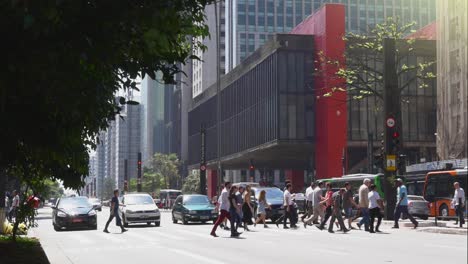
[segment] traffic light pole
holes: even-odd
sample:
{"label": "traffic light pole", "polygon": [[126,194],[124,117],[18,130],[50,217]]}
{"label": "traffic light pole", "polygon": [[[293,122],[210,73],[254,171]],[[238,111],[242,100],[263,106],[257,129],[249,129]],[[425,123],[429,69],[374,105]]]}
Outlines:
{"label": "traffic light pole", "polygon": [[384,90],[383,88],[384,108],[384,132],[385,146],[383,158],[383,164],[385,177],[384,186],[384,191],[386,203],[385,212],[385,218],[389,220],[393,219],[396,202],[396,191],[394,187],[394,183],[396,178],[397,163],[396,160],[399,155],[400,143],[401,113],[400,92],[398,84],[398,78],[396,66],[396,44],[394,39],[384,39],[383,46]]}
{"label": "traffic light pole", "polygon": [[201,150],[200,171],[200,178],[199,193],[202,194],[206,195],[206,130],[204,126],[204,124],[202,124],[200,130],[201,146]]}
{"label": "traffic light pole", "polygon": [[128,191],[128,161],[126,158],[124,161],[124,192],[127,193]]}
{"label": "traffic light pole", "polygon": [[142,190],[141,178],[142,176],[142,156],[141,152],[138,152],[137,170],[137,192],[141,192]]}

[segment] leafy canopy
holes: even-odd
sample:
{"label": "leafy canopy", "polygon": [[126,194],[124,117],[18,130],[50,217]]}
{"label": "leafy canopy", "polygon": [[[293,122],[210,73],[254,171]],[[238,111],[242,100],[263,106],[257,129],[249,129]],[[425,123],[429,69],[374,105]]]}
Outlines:
{"label": "leafy canopy", "polygon": [[[422,61],[412,65],[404,64],[408,57],[416,55],[415,45],[416,39],[404,39],[407,35],[414,32],[415,21],[403,26],[398,18],[389,17],[382,23],[377,25],[370,30],[370,34],[361,34],[349,33],[344,39],[347,45],[345,55],[344,65],[334,58],[328,58],[320,51],[316,63],[324,65],[331,65],[337,69],[334,73],[334,78],[342,80],[344,85],[333,88],[320,96],[326,97],[330,97],[337,92],[348,92],[348,99],[362,99],[370,96],[374,96],[383,100],[383,84],[384,80],[383,75],[383,47],[384,39],[393,39],[398,43],[396,51],[397,75],[399,79],[399,83],[400,93],[412,83],[418,80],[419,88],[425,88],[428,86],[427,81],[436,78],[435,74],[434,61]],[[319,72],[316,74],[323,74]]]}
{"label": "leafy canopy", "polygon": [[72,1],[68,0],[47,0],[43,1],[3,1],[0,13],[0,26],[3,38],[2,61],[0,65],[0,146],[0,171],[7,169],[31,172],[26,177],[51,177],[63,180],[64,186],[77,188],[82,184],[81,175],[88,175],[88,146],[95,146],[95,140],[99,131],[106,128],[109,120],[119,113],[121,104],[126,104],[125,100],[115,100],[114,95],[119,88],[136,89],[135,78],[148,75],[154,78],[155,72],[161,71],[165,82],[171,82],[175,73],[179,71],[174,65],[184,62],[190,56],[192,48],[204,48],[198,40],[208,35],[207,27],[204,23],[204,7],[214,0],[160,0],[156,1],[124,0],[115,1],[107,0]]}

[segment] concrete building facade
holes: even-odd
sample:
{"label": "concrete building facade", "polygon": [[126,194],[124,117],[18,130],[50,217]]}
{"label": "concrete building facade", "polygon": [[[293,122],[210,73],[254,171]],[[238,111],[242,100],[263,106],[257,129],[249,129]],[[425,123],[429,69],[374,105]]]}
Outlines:
{"label": "concrete building facade", "polygon": [[465,0],[454,0],[446,1],[438,0],[437,5],[437,68],[438,72],[437,79],[437,105],[438,109],[437,114],[437,152],[441,160],[450,159],[466,158],[468,154],[467,148],[468,144],[467,134],[468,128],[468,41],[468,2]]}

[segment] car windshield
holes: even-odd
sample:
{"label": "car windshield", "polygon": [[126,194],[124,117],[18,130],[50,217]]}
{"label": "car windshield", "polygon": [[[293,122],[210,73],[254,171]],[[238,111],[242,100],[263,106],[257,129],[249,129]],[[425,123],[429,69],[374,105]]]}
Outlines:
{"label": "car windshield", "polygon": [[410,200],[417,201],[424,201],[424,198],[419,196],[408,196],[409,201]]}
{"label": "car windshield", "polygon": [[188,205],[195,204],[209,204],[210,202],[207,196],[202,196],[196,195],[198,196],[185,196],[183,202],[183,203]]}
{"label": "car windshield", "polygon": [[92,203],[99,203],[100,201],[100,200],[96,198],[93,198],[88,200]]}
{"label": "car windshield", "polygon": [[125,204],[128,205],[136,205],[149,204],[153,204],[154,202],[152,198],[148,195],[133,195],[129,196],[125,196]]}
{"label": "car windshield", "polygon": [[265,190],[266,192],[266,197],[267,201],[270,200],[282,200],[283,198],[283,193],[280,189],[276,188],[266,188],[264,189],[257,189],[256,192],[256,197],[258,200],[259,195],[262,190]]}
{"label": "car windshield", "polygon": [[91,207],[91,205],[88,200],[87,198],[62,198],[59,202],[58,206],[56,207],[61,208],[84,208]]}

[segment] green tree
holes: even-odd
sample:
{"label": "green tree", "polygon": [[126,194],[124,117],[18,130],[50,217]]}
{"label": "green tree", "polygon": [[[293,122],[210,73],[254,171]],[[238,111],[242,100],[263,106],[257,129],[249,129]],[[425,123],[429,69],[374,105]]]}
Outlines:
{"label": "green tree", "polygon": [[43,199],[55,198],[60,197],[64,194],[64,190],[63,188],[58,181],[49,179],[47,179],[43,181],[43,185],[44,185],[43,189],[40,193]]}
{"label": "green tree", "polygon": [[157,153],[149,160],[147,168],[149,172],[153,174],[160,175],[162,179],[161,184],[161,188],[177,188],[177,189],[181,187],[181,177],[179,172],[179,168],[181,164],[176,154],[167,154]]}
{"label": "green tree", "polygon": [[190,194],[199,193],[200,187],[199,189],[200,183],[200,176],[199,171],[192,171],[185,179],[183,184],[182,191],[185,194]]}
{"label": "green tree", "polygon": [[[151,194],[155,193],[154,194],[158,193],[161,188],[161,186],[164,186],[164,180],[161,174],[152,172],[147,168],[145,167],[143,172],[142,181],[142,191]],[[135,178],[130,180],[129,186],[129,190],[130,192],[138,190],[137,189],[137,178],[136,180]]]}
{"label": "green tree", "polygon": [[[384,81],[384,71],[390,76],[395,76],[395,82],[396,92],[391,94],[392,98],[392,107],[394,103],[396,111],[391,113],[396,121],[398,131],[403,131],[402,114],[402,104],[413,104],[408,90],[410,85],[417,84],[419,89],[427,88],[429,82],[436,78],[435,62],[430,59],[413,59],[427,49],[422,41],[404,38],[413,32],[414,22],[405,25],[401,24],[398,18],[388,17],[386,21],[372,28],[369,35],[364,35],[351,33],[343,39],[346,41],[346,51],[343,58],[329,58],[320,52],[316,62],[325,71],[334,73],[334,78],[339,81],[337,86],[329,87],[327,91],[317,97],[331,97],[337,93],[347,92],[347,100],[361,100],[368,97],[374,97],[376,104],[374,111],[383,113],[384,100],[388,99],[384,97]],[[387,217],[391,218],[394,206],[395,192],[393,187],[394,177],[386,173],[386,182],[384,186],[387,203],[386,210]],[[384,42],[387,38],[395,43],[395,65],[388,65],[388,60],[384,60]],[[399,149],[393,151],[398,157]],[[321,70],[316,74],[322,74]]]}
{"label": "green tree", "polygon": [[[64,187],[77,189],[83,185],[82,176],[88,175],[89,147],[95,147],[97,136],[120,111],[123,104],[135,104],[122,98],[115,100],[115,94],[120,89],[137,89],[135,79],[147,75],[154,79],[156,71],[161,71],[165,82],[173,82],[173,75],[180,71],[175,65],[182,63],[189,57],[198,59],[190,55],[193,48],[206,49],[199,40],[209,35],[204,20],[204,7],[215,0],[178,0],[136,1],[132,0],[112,1],[108,0],[70,1],[45,0],[41,1],[5,1],[0,10],[0,29],[3,36],[3,62],[0,66],[0,120],[2,124],[0,131],[0,179],[13,170],[26,186],[32,181],[52,178],[62,180]],[[4,186],[0,183],[0,197],[4,197]],[[4,202],[0,200],[0,216],[4,211]]]}

